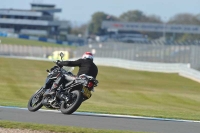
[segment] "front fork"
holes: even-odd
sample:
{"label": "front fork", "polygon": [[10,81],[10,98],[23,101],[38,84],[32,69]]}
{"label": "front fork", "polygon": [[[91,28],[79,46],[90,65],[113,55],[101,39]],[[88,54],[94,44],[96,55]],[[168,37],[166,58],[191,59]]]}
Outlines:
{"label": "front fork", "polygon": [[45,83],[43,87],[45,89],[47,89],[51,88],[52,84],[52,79],[51,81],[49,75],[46,79]]}
{"label": "front fork", "polygon": [[37,97],[39,97],[45,93],[46,89],[43,87],[40,88],[42,89],[37,90],[35,93]]}
{"label": "front fork", "polygon": [[42,97],[43,99],[43,94],[44,94],[46,90],[45,90],[42,86],[40,90],[39,88],[39,90],[35,92],[35,97],[34,95],[35,101],[31,104],[35,104],[38,103],[41,99]]}

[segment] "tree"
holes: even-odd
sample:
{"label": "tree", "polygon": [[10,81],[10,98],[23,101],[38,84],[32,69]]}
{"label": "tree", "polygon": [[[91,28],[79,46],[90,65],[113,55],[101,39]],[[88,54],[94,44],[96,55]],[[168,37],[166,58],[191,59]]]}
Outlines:
{"label": "tree", "polygon": [[103,12],[97,12],[93,14],[92,17],[91,24],[90,22],[89,28],[89,32],[95,34],[99,34],[101,31],[101,25],[103,20],[106,20],[106,18],[108,15]]}
{"label": "tree", "polygon": [[92,34],[102,34],[104,32],[101,28],[102,22],[103,20],[114,21],[118,19],[117,17],[110,15],[107,14],[103,12],[97,12],[93,14],[92,17],[91,23],[89,25],[89,33]]}
{"label": "tree", "polygon": [[137,10],[134,10],[126,12],[121,15],[120,15],[119,19],[122,21],[129,22],[144,22],[146,19],[146,17],[142,11]]}
{"label": "tree", "polygon": [[69,31],[70,34],[79,35],[79,34],[84,35],[88,27],[88,24],[84,24],[78,27],[71,28],[70,33]]}
{"label": "tree", "polygon": [[[193,25],[198,25],[200,24],[200,20],[198,19],[198,15],[195,15],[187,13],[180,13],[182,14],[178,14],[171,18],[168,23],[171,24],[178,24]],[[181,33],[177,33],[174,39],[177,41],[181,41],[194,40],[200,40],[200,36],[199,34],[195,34]]]}
{"label": "tree", "polygon": [[196,16],[192,14],[186,13],[181,13],[183,14],[178,14],[171,18],[168,23],[173,24],[184,24],[195,25],[200,24],[200,23]]}
{"label": "tree", "polygon": [[[150,16],[145,16],[145,22],[154,23],[163,23],[161,19],[159,19],[161,18],[155,15],[148,15]],[[152,39],[156,39],[161,37],[162,35],[162,33],[156,32],[142,32],[143,34],[148,35],[149,38]]]}
{"label": "tree", "polygon": [[148,15],[150,16],[146,16],[145,21],[145,22],[158,23],[163,23],[159,16],[153,15]]}
{"label": "tree", "polygon": [[[136,10],[133,10],[126,12],[121,15],[120,15],[119,19],[122,21],[127,22],[147,22],[158,23],[162,23],[161,19],[160,18],[160,17],[153,15],[148,16],[143,13],[142,11]],[[148,35],[149,38],[154,39],[158,38],[163,35],[160,33],[155,32],[157,33],[155,33],[142,31],[140,32],[146,35]]]}

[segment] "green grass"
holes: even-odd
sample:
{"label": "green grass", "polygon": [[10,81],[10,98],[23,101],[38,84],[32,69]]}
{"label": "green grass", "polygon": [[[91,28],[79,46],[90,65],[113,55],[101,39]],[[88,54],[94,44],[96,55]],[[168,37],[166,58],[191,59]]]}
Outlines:
{"label": "green grass", "polygon": [[[4,121],[0,121],[0,128],[6,128],[23,129],[27,129],[41,131],[46,131],[62,133],[138,133],[140,132],[123,131],[111,130],[101,130],[89,128],[81,128],[69,126],[64,126],[48,125],[41,124],[25,123],[18,122]],[[141,131],[140,133],[143,133]]]}
{"label": "green grass", "polygon": [[[122,114],[133,115],[157,117],[170,118],[176,118],[187,119],[200,120],[200,84],[194,81],[181,77],[176,74],[157,73],[149,72],[136,71],[112,67],[107,67],[99,66],[99,73],[97,77],[99,81],[99,86],[95,88],[95,91],[90,99],[84,102],[78,110],[79,111],[95,112],[104,113]],[[45,79],[47,74],[45,70],[53,66],[53,62],[33,61],[28,60],[12,59],[0,58],[0,88],[1,92],[0,99],[0,105],[10,105],[15,106],[26,107],[28,101],[31,95],[38,89],[43,85]],[[78,72],[76,68],[74,73]]]}
{"label": "green grass", "polygon": [[24,39],[14,38],[0,37],[1,43],[4,44],[19,45],[27,45],[38,46],[42,46],[57,47],[67,47],[74,48],[74,45],[73,47],[71,46],[63,45],[52,43],[39,41],[31,40]]}

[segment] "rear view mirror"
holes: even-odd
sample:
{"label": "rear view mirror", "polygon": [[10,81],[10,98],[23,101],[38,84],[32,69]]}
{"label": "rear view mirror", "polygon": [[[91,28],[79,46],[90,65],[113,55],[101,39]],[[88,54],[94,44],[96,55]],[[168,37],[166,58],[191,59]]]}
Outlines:
{"label": "rear view mirror", "polygon": [[61,61],[63,59],[64,55],[62,52],[60,53]]}

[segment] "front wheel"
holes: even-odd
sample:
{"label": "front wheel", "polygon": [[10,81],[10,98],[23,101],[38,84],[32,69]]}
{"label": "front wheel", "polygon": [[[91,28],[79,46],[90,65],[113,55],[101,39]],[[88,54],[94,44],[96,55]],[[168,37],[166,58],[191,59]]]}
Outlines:
{"label": "front wheel", "polygon": [[38,110],[43,106],[42,102],[43,94],[43,88],[42,88],[34,94],[30,99],[28,103],[28,110],[32,112],[34,112]]}
{"label": "front wheel", "polygon": [[71,92],[72,96],[70,97],[72,97],[70,101],[68,102],[62,102],[61,107],[61,112],[64,114],[71,114],[77,110],[81,104],[83,100],[83,96],[81,92],[79,90],[75,90]]}

